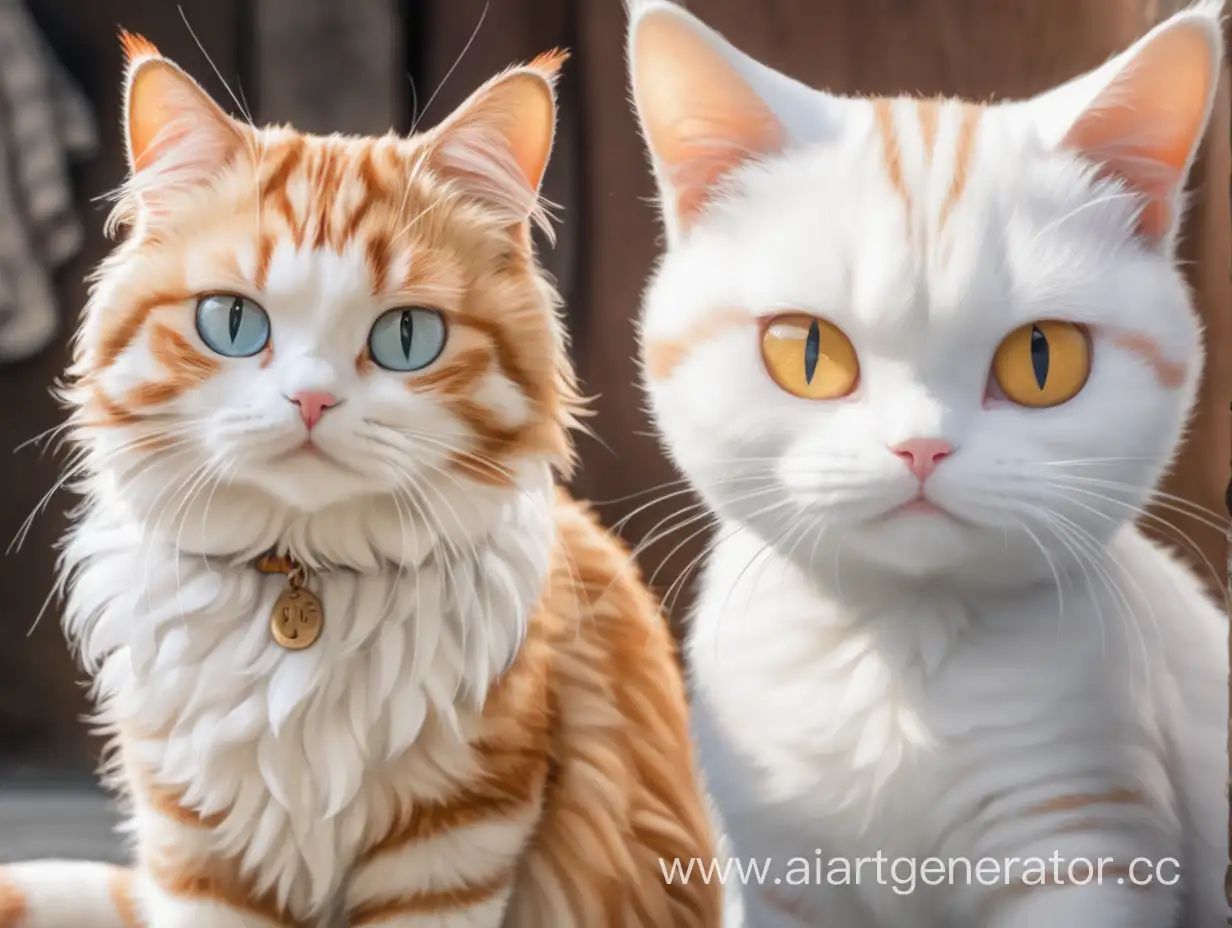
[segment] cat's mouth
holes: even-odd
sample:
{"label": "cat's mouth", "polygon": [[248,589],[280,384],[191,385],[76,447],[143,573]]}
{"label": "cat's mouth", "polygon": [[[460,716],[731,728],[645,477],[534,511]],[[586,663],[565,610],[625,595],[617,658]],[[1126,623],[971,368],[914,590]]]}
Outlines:
{"label": "cat's mouth", "polygon": [[949,515],[946,511],[936,504],[922,496],[919,496],[892,511],[892,514],[907,515]]}
{"label": "cat's mouth", "polygon": [[271,464],[280,464],[303,460],[312,460],[346,470],[354,470],[347,464],[325,450],[309,436],[297,445],[274,456],[271,460]]}
{"label": "cat's mouth", "polygon": [[921,490],[912,499],[892,508],[878,517],[876,521],[882,522],[901,517],[909,517],[913,518],[926,517],[944,518],[954,522],[965,523],[965,521],[929,498]]}

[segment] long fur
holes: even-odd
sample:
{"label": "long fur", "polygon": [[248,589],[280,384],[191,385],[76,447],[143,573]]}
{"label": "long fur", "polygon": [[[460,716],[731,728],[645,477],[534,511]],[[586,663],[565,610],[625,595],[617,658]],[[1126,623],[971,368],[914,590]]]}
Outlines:
{"label": "long fur", "polygon": [[[436,131],[411,138],[316,137],[232,122],[191,79],[132,36],[126,108],[135,173],[118,204],[128,235],[98,271],[63,389],[77,455],[65,477],[83,496],[64,547],[65,632],[92,678],[99,725],[111,738],[107,780],[128,808],[133,869],[47,860],[0,869],[0,928],[360,926],[481,928],[597,925],[702,928],[718,924],[719,886],[665,884],[658,860],[714,854],[687,733],[685,696],[670,635],[625,550],[554,483],[571,466],[578,401],[554,293],[535,262],[528,226],[541,218],[537,176],[551,146],[552,76],[563,57],[550,55],[494,78]],[[285,651],[270,638],[270,613],[288,578],[256,570],[253,559],[272,550],[299,559],[324,607],[324,632],[307,651]],[[438,357],[414,373],[382,369],[369,341],[378,319],[405,306],[437,311],[447,332]],[[227,358],[211,349],[194,323],[199,299],[220,292],[244,297],[245,312],[265,312],[272,336],[253,357]],[[335,401],[313,427],[300,415],[300,391],[331,394]]]}

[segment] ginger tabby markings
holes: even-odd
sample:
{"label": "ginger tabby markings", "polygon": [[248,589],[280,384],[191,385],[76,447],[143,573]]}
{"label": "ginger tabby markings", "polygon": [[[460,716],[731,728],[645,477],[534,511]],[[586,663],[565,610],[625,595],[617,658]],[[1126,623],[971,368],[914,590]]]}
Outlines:
{"label": "ginger tabby markings", "polygon": [[[309,137],[287,128],[256,129],[233,120],[145,40],[127,36],[126,124],[133,174],[120,193],[116,220],[129,234],[100,268],[65,386],[85,503],[66,543],[67,633],[93,677],[102,727],[114,737],[110,779],[130,806],[138,862],[132,870],[54,860],[0,868],[0,927],[52,926],[423,926],[559,928],[717,925],[718,886],[666,884],[659,860],[715,853],[690,746],[685,696],[670,637],[625,550],[553,482],[572,465],[569,433],[579,409],[554,293],[535,264],[529,224],[544,221],[537,194],[555,130],[554,75],[565,56],[553,53],[493,78],[438,128],[412,138]],[[270,611],[288,579],[259,558],[273,553],[299,565],[324,617],[319,639],[299,652],[281,648],[270,636]]]}

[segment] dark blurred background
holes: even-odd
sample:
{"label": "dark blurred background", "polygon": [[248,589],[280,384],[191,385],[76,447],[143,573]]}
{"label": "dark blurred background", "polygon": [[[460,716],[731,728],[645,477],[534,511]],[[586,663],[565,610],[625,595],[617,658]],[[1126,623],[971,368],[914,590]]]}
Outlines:
{"label": "dark blurred background", "polygon": [[[125,177],[120,134],[120,26],[143,34],[202,82],[223,106],[238,114],[222,79],[262,122],[289,122],[304,130],[371,133],[410,128],[417,107],[424,124],[434,124],[496,70],[557,45],[573,50],[563,78],[561,131],[545,189],[563,217],[558,245],[543,256],[565,293],[576,361],[587,393],[598,395],[591,424],[606,445],[580,436],[583,465],[574,485],[613,525],[652,498],[648,490],[674,477],[650,434],[636,382],[634,320],[641,288],[660,245],[648,172],[624,87],[622,0],[212,0],[3,0],[0,4],[0,151],[0,182],[10,193],[0,196],[0,551],[37,509],[20,549],[0,556],[0,774],[40,783],[71,771],[90,773],[97,746],[80,720],[87,707],[81,676],[64,645],[52,591],[56,543],[65,526],[66,493],[49,494],[62,461],[42,444],[13,450],[62,421],[48,390],[65,365],[68,339],[84,297],[83,277],[109,247],[101,232],[108,204],[97,199]],[[694,0],[688,6],[752,54],[812,84],[850,92],[1020,96],[1035,92],[1103,61],[1179,4],[1159,0]],[[1232,322],[1228,189],[1229,100],[1226,76],[1208,144],[1194,177],[1194,201],[1183,252],[1214,351],[1193,436],[1172,479],[1171,490],[1222,513],[1228,476]],[[702,546],[693,526],[650,546],[639,556],[661,594],[671,589]],[[34,126],[59,147],[43,180],[23,168],[16,140]],[[1170,519],[1196,540],[1211,563],[1226,564],[1225,533],[1171,515]],[[687,500],[677,497],[634,516],[621,529],[634,545]],[[47,184],[65,200],[37,216],[29,203]],[[6,36],[25,58],[10,68],[3,44]],[[4,237],[24,229],[34,241],[6,246]],[[670,597],[676,622],[688,598]],[[21,91],[21,81],[37,83],[42,95]]]}

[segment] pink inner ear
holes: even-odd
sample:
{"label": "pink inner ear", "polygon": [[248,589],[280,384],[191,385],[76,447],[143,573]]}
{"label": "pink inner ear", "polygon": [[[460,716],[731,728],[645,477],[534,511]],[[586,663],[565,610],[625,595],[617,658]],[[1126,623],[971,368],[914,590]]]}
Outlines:
{"label": "pink inner ear", "polygon": [[1211,40],[1200,26],[1186,23],[1161,32],[1134,57],[1079,117],[1065,137],[1064,144],[1103,166],[1102,174],[1119,179],[1145,200],[1139,220],[1139,232],[1154,241],[1166,236],[1173,223],[1173,202],[1203,130],[1215,75]]}
{"label": "pink inner ear", "polygon": [[500,104],[503,112],[496,114],[496,120],[506,140],[512,155],[530,190],[535,191],[540,187],[550,154],[555,126],[555,104],[551,86],[545,78],[529,73],[519,73],[507,79],[507,86],[502,89]]}
{"label": "pink inner ear", "polygon": [[478,90],[430,134],[430,160],[436,170],[459,181],[472,196],[500,214],[511,227],[531,219],[550,233],[547,217],[537,196],[552,148],[556,109],[552,83],[555,69],[564,58],[558,55],[537,59],[531,66],[505,73]]}
{"label": "pink inner ear", "polygon": [[160,134],[165,140],[165,127],[176,120],[176,114],[168,99],[175,97],[176,89],[173,85],[176,77],[169,66],[155,61],[143,65],[133,77],[129,95],[128,128],[130,149],[134,170],[144,167],[154,153],[150,150],[160,138]]}
{"label": "pink inner ear", "polygon": [[723,53],[681,16],[668,12],[649,13],[638,23],[634,43],[634,85],[648,143],[670,179],[678,202],[674,204],[678,218],[685,226],[704,206],[716,182],[741,164],[753,158],[782,150],[783,128],[770,109]]}
{"label": "pink inner ear", "polygon": [[133,170],[138,173],[164,158],[166,154],[174,150],[181,167],[208,171],[225,162],[243,142],[232,121],[195,82],[171,63],[159,58],[136,63],[128,94],[127,113],[127,132]]}

